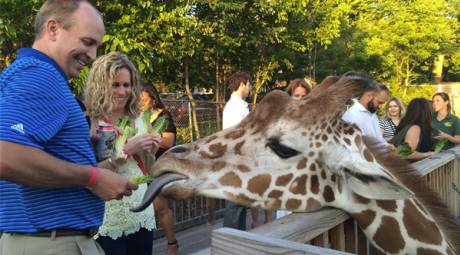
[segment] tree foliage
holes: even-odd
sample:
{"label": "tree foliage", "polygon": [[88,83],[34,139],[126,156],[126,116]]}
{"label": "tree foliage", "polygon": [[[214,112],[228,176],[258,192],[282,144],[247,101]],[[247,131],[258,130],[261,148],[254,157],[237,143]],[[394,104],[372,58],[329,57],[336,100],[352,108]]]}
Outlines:
{"label": "tree foliage", "polygon": [[[460,79],[459,22],[460,0],[341,0],[250,0],[246,1],[232,0],[225,1],[211,0],[92,0],[104,17],[107,33],[98,54],[116,50],[127,53],[136,63],[146,83],[154,83],[163,91],[185,91],[187,84],[191,92],[195,88],[213,88],[216,92],[216,101],[223,100],[225,80],[231,72],[241,70],[249,72],[253,78],[255,101],[257,95],[271,89],[276,80],[291,79],[310,75],[319,80],[330,74],[338,74],[351,70],[365,71],[391,84],[392,89],[406,96],[411,94],[410,84],[430,81],[434,60],[441,53],[444,57],[444,76],[448,80]],[[34,15],[44,0],[0,0],[0,68],[7,66],[15,56],[18,48],[32,45],[33,39],[32,23]],[[85,78],[84,71],[81,77],[73,81],[77,88],[76,92],[81,93]]]}

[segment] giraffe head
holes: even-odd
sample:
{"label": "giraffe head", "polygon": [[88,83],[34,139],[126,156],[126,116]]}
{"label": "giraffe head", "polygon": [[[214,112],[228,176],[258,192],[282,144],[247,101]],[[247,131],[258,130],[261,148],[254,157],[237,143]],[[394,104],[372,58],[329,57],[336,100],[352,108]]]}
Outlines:
{"label": "giraffe head", "polygon": [[192,143],[175,147],[163,155],[154,167],[155,176],[173,172],[182,177],[164,186],[161,191],[163,195],[178,198],[185,198],[196,194],[225,199],[249,206],[270,209],[285,209],[297,211],[313,211],[325,206],[340,206],[345,200],[340,199],[339,192],[350,195],[355,193],[368,198],[390,199],[408,197],[411,192],[395,181],[385,169],[374,163],[375,158],[365,145],[358,128],[341,120],[341,115],[347,101],[367,83],[373,81],[359,77],[345,77],[336,82],[333,78],[328,79],[312,91],[307,97],[300,101],[292,100],[285,92],[277,91],[268,94],[250,115],[238,125]]}
{"label": "giraffe head", "polygon": [[326,206],[342,209],[354,217],[372,244],[387,254],[457,254],[460,250],[460,226],[447,211],[439,198],[424,185],[421,177],[407,162],[388,152],[371,139],[362,136],[361,131],[355,126],[345,122],[341,118],[346,102],[362,89],[370,80],[360,76],[345,76],[339,79],[328,78],[301,101],[292,100],[285,92],[273,91],[239,124],[192,143],[174,147],[161,156],[154,167],[155,180],[149,187],[141,204],[132,211],[140,211],[150,205],[153,198],[159,191],[164,196],[177,199],[182,199],[197,195],[226,199],[243,205],[268,209],[286,209],[294,211],[311,212]]}

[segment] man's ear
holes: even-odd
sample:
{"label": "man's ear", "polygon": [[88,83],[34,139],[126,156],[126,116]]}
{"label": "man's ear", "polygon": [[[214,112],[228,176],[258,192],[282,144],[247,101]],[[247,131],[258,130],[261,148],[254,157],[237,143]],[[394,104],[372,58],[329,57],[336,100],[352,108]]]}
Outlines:
{"label": "man's ear", "polygon": [[45,23],[45,27],[43,32],[46,33],[46,34],[50,40],[55,41],[57,38],[58,32],[60,27],[59,26],[59,25],[55,19],[51,18]]}
{"label": "man's ear", "polygon": [[385,200],[404,199],[413,196],[413,192],[401,184],[386,173],[381,165],[376,162],[370,162],[366,160],[362,154],[356,151],[352,151],[345,147],[340,145],[329,146],[324,154],[323,163],[333,172],[340,175],[344,178],[346,186],[359,195],[371,199]]}

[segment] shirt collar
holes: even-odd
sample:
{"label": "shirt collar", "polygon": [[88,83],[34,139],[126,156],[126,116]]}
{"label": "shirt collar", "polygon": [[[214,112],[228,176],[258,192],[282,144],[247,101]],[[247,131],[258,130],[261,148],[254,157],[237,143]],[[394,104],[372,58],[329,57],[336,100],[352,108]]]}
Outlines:
{"label": "shirt collar", "polygon": [[247,102],[240,97],[236,95],[232,94],[231,97],[232,99],[236,100],[245,104],[247,104]]}
{"label": "shirt collar", "polygon": [[365,108],[357,99],[355,102],[355,107],[360,111],[369,112],[370,114],[370,111]]}
{"label": "shirt collar", "polygon": [[[33,57],[47,63],[51,64],[61,75],[64,79],[64,80],[68,82],[68,79],[61,67],[57,64],[54,60],[44,53],[36,49],[32,48],[20,48],[18,52],[18,59],[20,58],[29,57]],[[72,87],[69,82],[68,84],[72,91],[73,91],[73,87]]]}

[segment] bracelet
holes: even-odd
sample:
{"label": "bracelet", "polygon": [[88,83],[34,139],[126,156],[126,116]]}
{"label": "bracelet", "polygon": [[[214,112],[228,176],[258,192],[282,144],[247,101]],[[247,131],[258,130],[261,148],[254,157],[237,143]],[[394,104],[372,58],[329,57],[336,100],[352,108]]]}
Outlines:
{"label": "bracelet", "polygon": [[96,181],[97,178],[99,174],[99,170],[96,167],[92,166],[91,169],[91,175],[87,182],[86,187],[91,188],[95,185]]}

